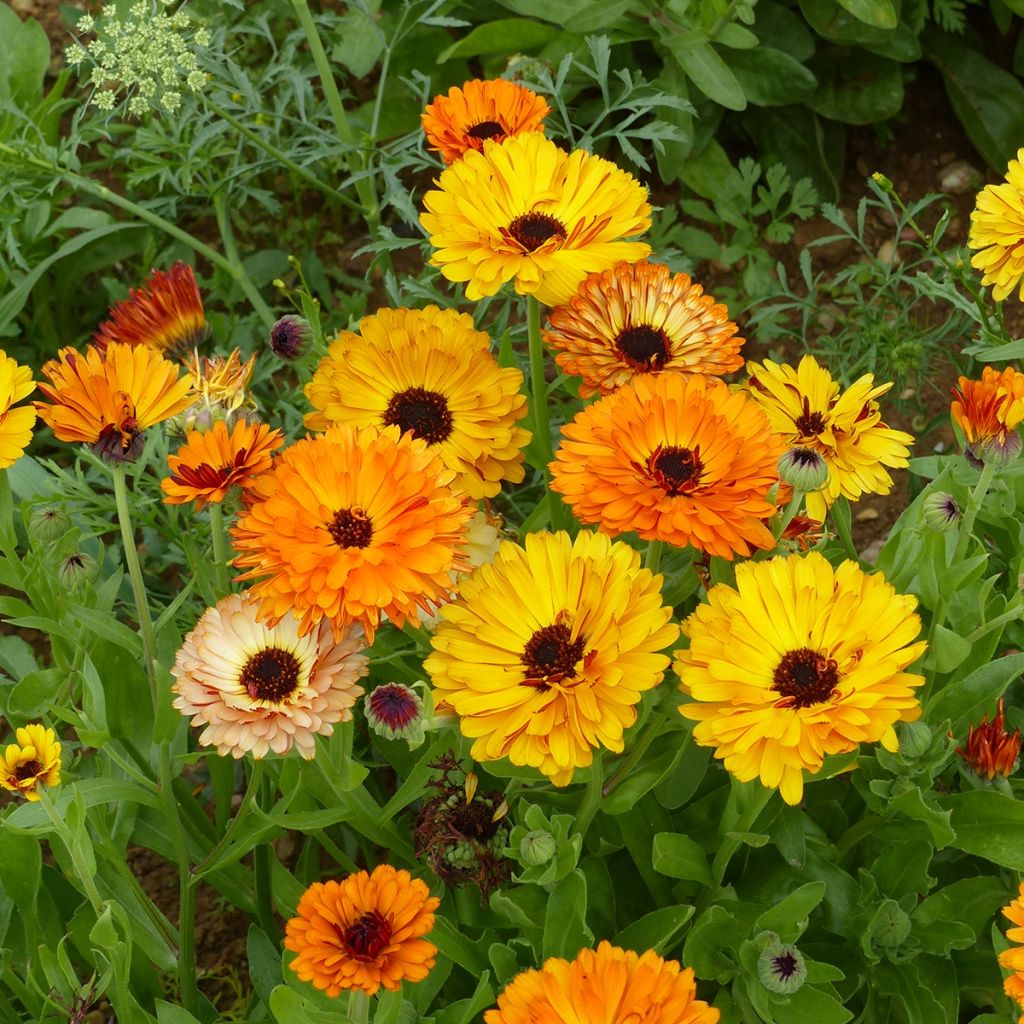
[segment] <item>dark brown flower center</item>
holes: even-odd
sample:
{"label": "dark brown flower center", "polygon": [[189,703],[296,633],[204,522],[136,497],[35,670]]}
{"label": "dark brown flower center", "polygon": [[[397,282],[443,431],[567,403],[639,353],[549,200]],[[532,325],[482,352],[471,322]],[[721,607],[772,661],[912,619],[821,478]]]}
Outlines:
{"label": "dark brown flower center", "polygon": [[787,951],[772,958],[772,968],[774,972],[780,979],[784,981],[788,980],[797,972],[799,965],[796,958],[792,953]]}
{"label": "dark brown flower center", "polygon": [[377,909],[364,914],[343,931],[342,944],[346,952],[353,958],[359,961],[368,962],[374,961],[389,944],[392,933],[392,923]]}
{"label": "dark brown flower center", "polygon": [[547,689],[551,684],[576,675],[575,665],[584,655],[585,639],[582,635],[572,642],[570,628],[561,622],[536,630],[525,646],[521,659],[527,671],[527,676],[522,685],[534,686],[540,689]]}
{"label": "dark brown flower center", "polygon": [[19,782],[23,782],[37,777],[43,773],[44,767],[42,763],[36,760],[32,760],[18,765],[14,768],[13,773],[15,779]]}
{"label": "dark brown flower center", "polygon": [[772,689],[787,699],[788,706],[798,708],[806,707],[826,701],[830,698],[838,683],[839,676],[837,663],[817,651],[805,647],[785,653],[774,673]]}
{"label": "dark brown flower center", "polygon": [[373,524],[362,508],[354,507],[337,511],[327,528],[334,541],[342,548],[362,548],[368,546],[373,536]]}
{"label": "dark brown flower center", "polygon": [[248,659],[241,673],[240,680],[251,699],[273,702],[279,702],[290,696],[297,688],[301,665],[292,653],[276,647],[262,649]]}
{"label": "dark brown flower center", "polygon": [[451,435],[453,419],[445,397],[440,393],[415,387],[393,395],[384,414],[384,424],[388,426],[397,424],[404,433],[409,432],[431,444],[441,443]]}
{"label": "dark brown flower center", "polygon": [[368,698],[372,711],[376,718],[390,728],[397,730],[403,729],[418,717],[420,710],[412,691],[400,684],[391,683],[377,686]]}
{"label": "dark brown flower center", "polygon": [[508,233],[528,252],[533,252],[552,237],[565,238],[567,233],[565,228],[556,218],[540,213],[530,213],[518,217],[513,220],[508,229]]}
{"label": "dark brown flower center", "polygon": [[461,838],[485,842],[491,838],[504,823],[502,818],[494,820],[494,810],[489,803],[482,800],[475,800],[469,803],[462,801],[452,808],[448,823],[453,831]]}
{"label": "dark brown flower center", "polygon": [[806,437],[817,436],[825,430],[826,423],[822,413],[810,411],[809,400],[804,397],[802,414],[794,420],[795,425],[801,436]]}
{"label": "dark brown flower center", "polygon": [[660,370],[664,367],[669,355],[669,341],[664,332],[647,325],[640,325],[624,329],[616,338],[616,346],[624,359],[632,368],[641,372]]}
{"label": "dark brown flower center", "polygon": [[483,121],[468,129],[466,134],[471,137],[483,140],[496,137],[504,134],[504,130],[498,122],[492,121]]}
{"label": "dark brown flower center", "polygon": [[692,449],[676,446],[660,446],[648,458],[648,470],[657,485],[669,495],[674,496],[693,492],[699,485],[704,466],[699,454],[700,445]]}

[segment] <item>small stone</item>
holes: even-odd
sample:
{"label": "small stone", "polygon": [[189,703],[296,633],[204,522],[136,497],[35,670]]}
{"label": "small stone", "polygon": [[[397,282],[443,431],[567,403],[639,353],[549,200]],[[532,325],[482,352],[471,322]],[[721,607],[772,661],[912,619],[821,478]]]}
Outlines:
{"label": "small stone", "polygon": [[966,194],[977,189],[981,181],[981,173],[965,160],[958,160],[945,168],[939,179],[940,188],[946,193],[955,195]]}
{"label": "small stone", "polygon": [[877,251],[876,256],[879,262],[892,266],[896,265],[901,261],[901,257],[898,255],[895,242],[889,238],[881,245]]}
{"label": "small stone", "polygon": [[953,162],[956,158],[956,153],[953,151],[945,151],[938,156],[939,165],[944,167]]}
{"label": "small stone", "polygon": [[896,223],[896,218],[891,210],[885,209],[880,209],[875,211],[877,219],[884,225],[890,227],[895,227]]}
{"label": "small stone", "polygon": [[877,508],[871,507],[865,507],[857,512],[855,519],[860,522],[872,521],[878,519],[880,514]]}
{"label": "small stone", "polygon": [[865,547],[859,554],[860,559],[866,563],[874,565],[885,543],[885,538],[878,538]]}

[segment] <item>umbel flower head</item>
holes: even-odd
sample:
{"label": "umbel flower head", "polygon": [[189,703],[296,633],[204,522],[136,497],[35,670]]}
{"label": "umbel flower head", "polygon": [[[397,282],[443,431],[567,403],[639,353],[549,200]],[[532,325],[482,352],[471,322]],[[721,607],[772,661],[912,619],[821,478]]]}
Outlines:
{"label": "umbel flower head", "polygon": [[247,595],[231,594],[204,612],[194,629],[187,635],[173,665],[175,708],[204,728],[199,743],[216,747],[220,755],[265,757],[268,753],[285,754],[294,746],[306,760],[315,756],[315,735],[331,735],[334,723],[351,720],[353,703],[364,692],[357,682],[369,672],[361,628],[350,625],[336,641],[327,623],[300,637],[294,616],[286,615],[273,627],[257,621],[257,603]]}
{"label": "umbel flower head", "polygon": [[304,418],[307,428],[323,431],[333,423],[397,428],[426,442],[456,476],[453,485],[475,499],[497,496],[505,479],[516,484],[524,479],[523,449],[532,435],[517,425],[527,413],[526,398],[521,392],[523,374],[516,368],[501,368],[489,351],[489,335],[474,329],[471,316],[431,305],[425,309],[383,309],[361,321],[359,334],[341,331],[304,390],[315,410]]}
{"label": "umbel flower head", "polygon": [[333,426],[323,435],[297,442],[276,457],[270,470],[257,477],[249,494],[248,507],[232,528],[233,545],[239,553],[233,564],[248,569],[239,579],[259,579],[251,590],[260,603],[260,618],[273,625],[292,611],[304,636],[326,618],[338,636],[350,622],[362,622],[370,643],[383,614],[401,628],[407,619],[415,623],[449,590],[451,570],[462,570],[466,525],[474,511],[465,498],[451,490],[452,474],[425,441],[401,434],[397,425],[381,431],[368,427]]}
{"label": "umbel flower head", "polygon": [[39,390],[49,401],[34,403],[41,419],[49,425],[59,440],[90,444],[95,452],[115,461],[131,461],[139,455],[143,444],[142,431],[184,410],[192,403],[191,382],[187,376],[179,377],[179,368],[150,346],[110,343],[104,352],[90,345],[84,355],[71,348],[62,349],[56,359],[43,364],[42,373],[50,383],[39,383]]}
{"label": "umbel flower head", "polygon": [[719,1011],[698,998],[693,969],[683,969],[678,962],[664,959],[650,949],[641,955],[603,942],[595,949],[582,949],[572,961],[556,958],[547,959],[540,970],[531,969],[518,974],[498,997],[497,1007],[484,1013],[484,1024],[630,1024],[716,1024],[720,1018]]}
{"label": "umbel flower head", "polygon": [[627,545],[584,530],[573,542],[566,533],[530,533],[522,546],[505,541],[494,560],[462,581],[458,599],[441,609],[442,620],[432,638],[433,651],[424,662],[438,698],[455,709],[463,735],[473,739],[472,756],[481,763],[507,757],[515,764],[536,767],[560,787],[569,784],[576,768],[591,765],[594,748],[623,749],[623,730],[634,723],[640,695],[660,683],[669,658],[658,652],[676,640],[678,631],[660,594],[661,578],[640,567],[640,555]]}
{"label": "umbel flower head", "polygon": [[244,410],[253,410],[257,407],[248,389],[254,369],[256,357],[252,356],[243,363],[240,350],[234,349],[229,356],[200,356],[196,350],[181,361],[191,377],[194,397],[193,404],[175,419],[172,425],[180,430],[182,436],[192,430],[207,430],[217,421],[223,420],[230,426]]}
{"label": "umbel flower head", "polygon": [[445,164],[452,164],[470,150],[481,151],[485,140],[491,139],[498,143],[523,132],[542,132],[544,119],[551,109],[542,97],[523,86],[503,79],[467,81],[461,88],[451,87],[448,94],[435,97],[434,102],[426,107],[421,119],[429,147],[440,153]]}
{"label": "umbel flower head", "polygon": [[289,966],[299,977],[335,998],[344,990],[361,990],[372,997],[381,988],[396,992],[403,981],[414,982],[424,980],[434,965],[437,948],[423,938],[433,927],[439,900],[430,896],[426,884],[405,871],[381,864],[370,873],[363,871],[347,876],[344,880],[312,884],[301,897],[295,917],[287,922],[284,948],[298,954]]}
{"label": "umbel flower head", "polygon": [[739,352],[744,342],[724,305],[719,304],[685,273],[671,274],[668,267],[643,261],[619,263],[611,269],[588,275],[568,303],[552,310],[544,336],[563,372],[583,377],[579,390],[582,397],[611,392],[641,374],[672,372],[720,376],[738,370],[744,364]]}
{"label": "umbel flower head", "polygon": [[677,653],[674,667],[692,701],[678,708],[685,717],[697,721],[693,736],[700,745],[712,747],[729,772],[744,782],[759,777],[764,787],[779,788],[786,803],[798,804],[803,794],[803,772],[817,773],[827,755],[853,751],[861,742],[880,742],[888,751],[898,750],[895,722],[917,720],[921,710],[915,691],[924,678],[904,670],[925,652],[925,642],[916,640],[921,628],[914,597],[898,595],[880,574],[866,575],[852,560],[835,568],[816,552],[736,565],[736,587],[720,584],[711,588],[704,603],[682,624],[690,648]]}
{"label": "umbel flower head", "polygon": [[1020,452],[1021,442],[1017,427],[1024,419],[1024,375],[1009,366],[1000,371],[986,365],[979,381],[960,376],[951,407],[952,420],[963,430],[967,443],[966,454],[979,462],[1006,455],[1014,457]]}
{"label": "umbel flower head", "polygon": [[[1002,910],[1003,915],[1015,926],[1007,929],[1006,937],[1009,941],[1017,944],[1001,952],[999,956],[999,963],[1002,968],[1011,972],[1010,976],[1004,979],[1004,990],[1007,996],[1016,1001],[1019,1007],[1024,1011],[1024,881],[1020,885],[1017,898],[1013,899]],[[1024,1013],[1019,1020],[1024,1024]]]}
{"label": "umbel flower head", "polygon": [[775,505],[766,497],[778,479],[776,465],[783,446],[771,433],[765,413],[743,393],[731,392],[721,380],[697,375],[664,374],[639,378],[582,410],[562,431],[563,440],[551,465],[553,490],[563,495],[581,522],[596,523],[610,535],[634,530],[641,538],[697,548],[731,560],[736,553],[748,557],[755,548],[770,548],[775,541],[763,521],[775,513]]}
{"label": "umbel flower head", "polygon": [[605,159],[577,150],[568,154],[538,132],[527,132],[498,143],[487,139],[482,152],[470,151],[438,177],[438,189],[424,195],[425,212],[420,219],[436,251],[431,261],[448,280],[466,283],[466,297],[474,301],[497,292],[505,282],[514,281],[518,293],[533,295],[541,302],[553,306],[568,302],[587,274],[647,256],[651,248],[645,243],[624,240],[649,229],[651,208],[645,190],[635,178]]}
{"label": "umbel flower head", "polygon": [[995,716],[990,720],[986,713],[979,725],[970,725],[966,746],[957,748],[957,752],[976,775],[991,780],[997,777],[1008,778],[1018,767],[1022,741],[1021,731],[1019,727],[1012,732],[1006,729],[1004,702],[1000,698]]}
{"label": "umbel flower head", "polygon": [[206,504],[223,502],[232,487],[249,488],[260,474],[270,469],[273,453],[285,442],[280,431],[261,424],[239,419],[230,433],[225,422],[220,419],[208,432],[190,431],[184,445],[167,458],[170,475],[161,481],[165,504],[194,502],[197,510],[202,510]]}
{"label": "umbel flower head", "polygon": [[207,328],[202,301],[192,267],[178,260],[168,271],[154,269],[143,287],[130,290],[129,298],[110,307],[107,320],[100,324],[93,336],[93,343],[102,351],[111,343],[130,345],[144,345],[175,357],[183,357],[206,337]]}
{"label": "umbel flower head", "polygon": [[872,374],[862,376],[843,393],[838,382],[808,354],[796,368],[766,360],[763,365],[748,362],[748,391],[767,413],[773,432],[783,437],[787,445],[811,449],[819,453],[828,465],[829,477],[823,489],[806,495],[805,506],[809,517],[823,523],[829,507],[841,495],[854,502],[867,493],[888,494],[894,484],[886,469],[907,467],[911,434],[889,428],[881,419],[877,398],[891,388],[891,383],[875,386]]}
{"label": "umbel flower head", "polygon": [[[975,208],[972,212],[968,246],[977,251],[971,259],[972,266],[983,271],[982,284],[992,286],[994,299],[1001,301],[1011,294],[1024,277],[1024,163],[1024,148],[1017,152],[1017,158],[1010,161],[1004,181],[998,184],[986,186],[976,197]],[[1020,296],[1024,300],[1024,288]]]}
{"label": "umbel flower head", "polygon": [[51,787],[60,784],[61,760],[61,745],[57,740],[54,730],[36,722],[16,730],[16,743],[8,744],[0,762],[0,786],[33,802],[39,800],[38,786],[43,785]]}
{"label": "umbel flower head", "polygon": [[30,405],[14,408],[15,404],[30,395],[36,387],[30,367],[19,365],[15,359],[0,350],[0,470],[10,468],[21,456],[32,439],[32,430],[36,417],[35,409]]}

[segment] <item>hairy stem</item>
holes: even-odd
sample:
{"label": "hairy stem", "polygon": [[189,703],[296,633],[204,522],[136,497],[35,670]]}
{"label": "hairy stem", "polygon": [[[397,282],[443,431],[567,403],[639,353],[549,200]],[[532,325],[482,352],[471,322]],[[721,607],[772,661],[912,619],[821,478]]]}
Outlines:
{"label": "hairy stem", "polygon": [[214,565],[218,598],[223,597],[230,592],[230,579],[224,520],[222,508],[219,503],[214,502],[209,505]]}

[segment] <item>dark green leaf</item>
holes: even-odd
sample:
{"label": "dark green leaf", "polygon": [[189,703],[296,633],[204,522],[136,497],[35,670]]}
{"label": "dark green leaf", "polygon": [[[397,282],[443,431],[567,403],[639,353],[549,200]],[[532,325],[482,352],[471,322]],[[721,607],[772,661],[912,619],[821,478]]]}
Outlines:
{"label": "dark green leaf", "polygon": [[896,27],[897,21],[896,11],[891,0],[838,0],[839,4],[864,23],[882,29],[891,29]]}
{"label": "dark green leaf", "polygon": [[558,29],[551,25],[520,18],[512,18],[487,22],[478,26],[460,40],[441,52],[437,58],[437,63],[443,63],[452,57],[471,57],[493,53],[528,53],[540,47],[558,35]]}
{"label": "dark green leaf", "polygon": [[662,955],[671,946],[694,913],[694,906],[681,904],[671,907],[660,908],[647,914],[630,924],[615,937],[614,944],[622,948],[631,949],[641,954],[650,948]]}
{"label": "dark green leaf", "polygon": [[695,39],[694,35],[678,33],[663,37],[663,43],[696,87],[710,99],[729,109],[742,111],[746,106],[746,101],[742,87],[725,62],[708,42]]}
{"label": "dark green leaf", "polygon": [[752,932],[768,931],[775,932],[785,942],[796,942],[806,928],[808,915],[820,905],[826,890],[826,884],[823,880],[802,884],[756,920]]}
{"label": "dark green leaf", "polygon": [[861,51],[841,55],[834,53],[822,54],[809,65],[820,83],[818,90],[809,101],[811,108],[820,115],[849,124],[871,124],[893,116],[899,112],[903,99],[902,71],[898,63],[877,55]]}
{"label": "dark green leaf", "polygon": [[697,843],[685,835],[669,833],[659,833],[654,836],[653,843],[652,861],[654,869],[663,875],[673,878],[700,882],[707,885],[712,883],[710,870],[705,852]]}
{"label": "dark green leaf", "polygon": [[576,870],[561,880],[550,894],[544,923],[543,942],[543,957],[557,956],[572,959],[579,950],[593,941],[593,936],[586,924],[587,886],[585,877],[581,871]]}
{"label": "dark green leaf", "polygon": [[815,75],[802,64],[781,50],[766,46],[761,46],[753,50],[736,52],[730,58],[729,64],[748,101],[759,106],[778,106],[800,102],[812,94],[817,86]]}
{"label": "dark green leaf", "polygon": [[950,845],[1004,867],[1019,871],[1024,870],[1024,804],[996,791],[975,790],[940,798],[940,804],[951,811],[951,824],[957,835]]}
{"label": "dark green leaf", "polygon": [[998,700],[1004,693],[1009,685],[1024,672],[1024,654],[1018,653],[1001,657],[978,669],[964,679],[943,688],[930,700],[926,710],[927,721],[941,722],[949,718],[955,736],[965,734],[969,725],[979,723],[983,714],[993,714]]}
{"label": "dark green leaf", "polygon": [[755,20],[754,27],[762,45],[780,50],[787,53],[797,61],[804,62],[814,54],[815,42],[803,19],[794,14],[791,9],[771,0],[759,0],[755,8]]}

